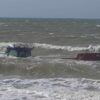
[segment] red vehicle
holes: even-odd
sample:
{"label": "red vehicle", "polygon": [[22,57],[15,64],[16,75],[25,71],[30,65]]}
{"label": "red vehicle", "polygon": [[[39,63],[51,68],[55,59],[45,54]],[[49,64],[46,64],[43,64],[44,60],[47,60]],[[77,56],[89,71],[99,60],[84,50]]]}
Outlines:
{"label": "red vehicle", "polygon": [[100,53],[81,53],[77,54],[78,55],[74,58],[61,58],[63,59],[67,59],[78,60],[91,61],[100,61]]}
{"label": "red vehicle", "polygon": [[90,60],[91,61],[100,60],[100,53],[79,53],[75,59],[80,60]]}

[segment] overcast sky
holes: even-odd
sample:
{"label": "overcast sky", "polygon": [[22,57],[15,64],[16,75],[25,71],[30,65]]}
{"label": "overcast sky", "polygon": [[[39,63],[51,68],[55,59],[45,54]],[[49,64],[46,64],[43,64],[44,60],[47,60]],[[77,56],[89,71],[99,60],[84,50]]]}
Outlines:
{"label": "overcast sky", "polygon": [[23,17],[40,18],[100,18],[100,0],[0,0],[0,17]]}

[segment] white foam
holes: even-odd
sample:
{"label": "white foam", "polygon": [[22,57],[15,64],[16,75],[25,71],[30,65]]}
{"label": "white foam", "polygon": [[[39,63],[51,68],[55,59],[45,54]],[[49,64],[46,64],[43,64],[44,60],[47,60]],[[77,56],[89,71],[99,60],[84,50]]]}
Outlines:
{"label": "white foam", "polygon": [[97,24],[96,27],[100,27],[100,24]]}
{"label": "white foam", "polygon": [[0,47],[5,47],[11,44],[13,43],[11,42],[6,42],[8,43],[4,42],[1,42],[0,45]]}
{"label": "white foam", "polygon": [[21,100],[53,100],[100,100],[100,80],[95,80],[82,78],[82,79],[61,78],[52,78],[48,79],[23,79],[25,80],[17,79],[10,79],[0,80],[0,99],[3,100],[12,100],[16,99]]}
{"label": "white foam", "polygon": [[49,35],[54,35],[54,33],[49,33]]}
{"label": "white foam", "polygon": [[55,49],[59,50],[59,49],[63,50],[72,51],[85,51],[96,52],[100,52],[100,45],[95,46],[91,45],[90,45],[87,47],[79,47],[75,46],[77,47],[69,46],[65,46],[55,45],[43,43],[33,43],[33,46],[38,48],[41,47],[39,48],[50,49]]}
{"label": "white foam", "polygon": [[[36,43],[30,44],[32,43],[28,44],[30,43],[26,43],[32,47],[40,48],[49,49],[63,50],[72,51],[70,52],[75,51],[85,51],[96,52],[100,52],[100,45],[94,45],[96,46],[90,45],[86,47],[84,47],[78,46],[80,47],[76,46],[67,46],[55,45],[43,43]],[[7,47],[8,46],[13,46],[13,44],[24,44],[21,42],[1,42],[0,45],[0,49]],[[1,51],[2,50],[0,50],[0,51]]]}

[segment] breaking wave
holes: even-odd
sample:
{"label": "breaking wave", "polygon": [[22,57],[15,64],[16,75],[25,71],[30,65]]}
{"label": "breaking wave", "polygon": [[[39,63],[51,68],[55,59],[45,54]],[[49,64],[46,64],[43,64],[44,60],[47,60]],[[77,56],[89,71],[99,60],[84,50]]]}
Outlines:
{"label": "breaking wave", "polygon": [[100,50],[100,45],[95,46],[91,45],[90,45],[87,47],[81,47],[75,46],[77,47],[73,46],[75,47],[71,46],[62,46],[49,44],[42,43],[44,44],[40,43],[33,43],[33,46],[38,48],[51,49],[55,49],[60,50],[58,49],[62,50],[66,50],[70,52],[75,51],[86,51],[95,52],[99,52]]}
{"label": "breaking wave", "polygon": [[[90,45],[85,47],[84,45],[84,47],[78,46],[65,46],[57,45],[42,43],[25,43],[27,44],[31,47],[38,48],[49,49],[62,50],[66,50],[70,52],[77,51],[85,51],[96,52],[100,52],[100,45]],[[13,46],[11,45],[20,43],[23,44],[20,42],[9,42],[5,43],[7,42],[3,42],[1,43],[0,44],[0,51],[2,51],[5,47],[9,46]]]}
{"label": "breaking wave", "polygon": [[14,78],[10,79],[6,79],[0,80],[0,90],[1,100],[100,100],[100,80],[96,80],[81,78],[83,79],[73,78],[59,78],[41,79],[33,79],[35,80],[25,79]]}
{"label": "breaking wave", "polygon": [[100,24],[97,24],[96,27],[100,27]]}

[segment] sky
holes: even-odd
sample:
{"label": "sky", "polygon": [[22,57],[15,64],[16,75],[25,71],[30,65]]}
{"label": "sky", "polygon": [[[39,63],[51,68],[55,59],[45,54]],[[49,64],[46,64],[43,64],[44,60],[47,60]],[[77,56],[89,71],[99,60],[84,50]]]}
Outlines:
{"label": "sky", "polygon": [[0,17],[14,17],[35,18],[100,18],[100,0],[0,0]]}

